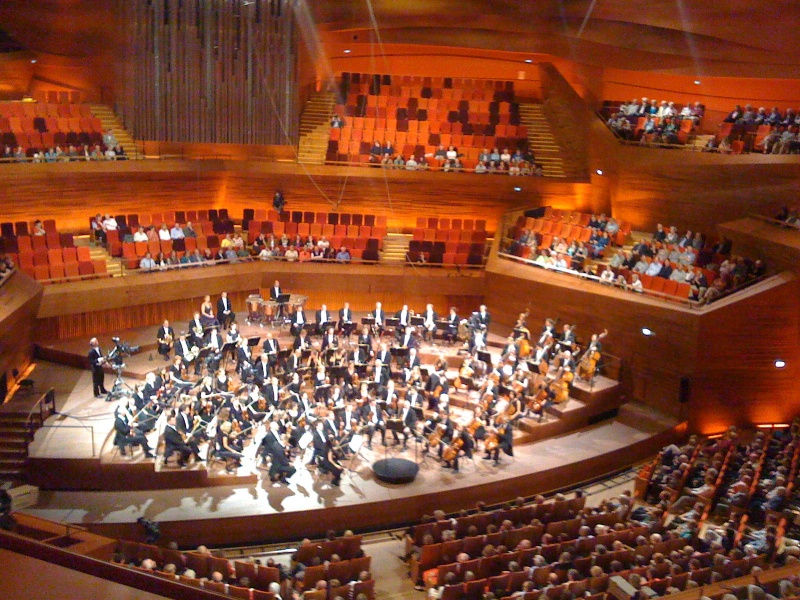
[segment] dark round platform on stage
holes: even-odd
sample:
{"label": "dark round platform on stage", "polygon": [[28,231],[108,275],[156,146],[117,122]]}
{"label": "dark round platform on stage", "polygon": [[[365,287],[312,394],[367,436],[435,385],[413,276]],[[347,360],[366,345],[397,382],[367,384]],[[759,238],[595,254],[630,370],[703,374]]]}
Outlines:
{"label": "dark round platform on stage", "polygon": [[419,466],[412,461],[400,458],[388,458],[374,462],[372,467],[376,477],[383,482],[395,484],[403,484],[413,482],[419,471]]}

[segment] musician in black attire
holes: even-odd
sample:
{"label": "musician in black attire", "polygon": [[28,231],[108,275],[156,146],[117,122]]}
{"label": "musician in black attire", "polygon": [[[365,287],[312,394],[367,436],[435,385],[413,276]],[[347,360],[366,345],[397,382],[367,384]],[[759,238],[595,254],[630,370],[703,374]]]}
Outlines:
{"label": "musician in black attire", "polygon": [[324,454],[321,463],[321,469],[332,474],[333,478],[330,485],[339,486],[341,477],[344,469],[339,462],[338,451],[336,447],[335,438],[332,434],[326,440],[324,448]]}
{"label": "musician in black attire", "polygon": [[455,307],[451,307],[447,320],[447,328],[444,337],[449,343],[453,343],[456,341],[458,334],[458,329],[460,320]]}
{"label": "musician in black attire", "polygon": [[345,326],[353,323],[353,315],[352,311],[348,302],[344,302],[343,308],[340,309],[338,314],[339,318],[338,325],[338,329],[340,333],[345,330]]}
{"label": "musician in black attire", "polygon": [[302,306],[298,306],[295,313],[292,317],[292,323],[290,327],[290,331],[292,335],[298,335],[307,323],[307,321],[304,310]]}
{"label": "musician in black attire", "polygon": [[385,437],[386,431],[386,427],[384,419],[384,414],[382,408],[376,403],[375,399],[370,399],[369,403],[364,405],[361,410],[361,421],[366,426],[367,444],[368,448],[372,450],[372,438],[376,430],[380,431],[382,445],[386,445]]}
{"label": "musician in black attire", "polygon": [[231,303],[227,296],[227,292],[222,292],[220,297],[217,302],[216,311],[217,316],[220,326],[223,330],[230,326],[235,320],[235,314],[232,309]]}
{"label": "musician in black attire", "polygon": [[[279,281],[275,280],[274,284],[270,289],[270,300],[277,302],[282,294],[282,289],[281,289]],[[284,317],[285,312],[284,304],[279,304],[278,311],[276,316],[280,318]]]}
{"label": "musician in black attire", "polygon": [[513,430],[509,422],[503,422],[496,425],[496,428],[499,442],[497,447],[492,451],[487,450],[483,460],[493,460],[496,467],[499,463],[499,455],[500,449],[509,456],[513,456]]}
{"label": "musician in black attire", "polygon": [[310,348],[310,341],[308,338],[306,329],[301,329],[296,336],[293,345],[293,350],[305,350]]}
{"label": "musician in black attire", "polygon": [[90,339],[90,350],[88,354],[88,358],[92,374],[93,390],[95,398],[100,398],[109,393],[104,386],[104,375],[103,366],[105,362],[105,358],[102,351],[99,346],[97,338]]}
{"label": "musician in black attire", "polygon": [[170,325],[169,320],[164,320],[163,324],[158,330],[156,335],[158,342],[158,354],[164,357],[164,361],[169,360],[170,351],[174,343],[175,339],[174,329]]}
{"label": "musician in black attire", "polygon": [[481,305],[478,312],[475,315],[476,321],[478,326],[484,331],[488,330],[489,326],[491,322],[491,316],[487,309],[486,305]]}
{"label": "musician in black attire", "polygon": [[264,386],[269,382],[270,376],[270,369],[269,358],[267,354],[261,354],[260,358],[253,367],[253,371],[255,379],[255,383],[263,390]]}
{"label": "musician in black attire", "polygon": [[[468,431],[457,422],[454,426],[452,437],[447,445],[450,446],[456,445],[459,439],[462,447],[458,448],[452,447],[455,454],[450,461],[444,461],[443,467],[448,468],[452,468],[455,472],[459,472],[459,457],[462,452],[467,459],[472,459],[473,441]],[[440,458],[444,459],[443,455],[446,450],[444,440],[440,447]]]}
{"label": "musician in black attire", "polygon": [[165,446],[164,457],[165,461],[177,451],[180,455],[178,463],[180,467],[185,467],[188,459],[193,453],[193,449],[186,444],[181,434],[176,427],[176,419],[174,415],[168,417],[167,425],[164,431]]}
{"label": "musician in black attire", "polygon": [[135,409],[135,404],[132,398],[130,401],[122,401],[115,411],[115,421],[114,425],[115,433],[113,444],[119,448],[122,456],[127,456],[126,448],[137,445],[141,446],[146,458],[154,458],[147,440],[143,432],[134,427],[129,409]]}
{"label": "musician in black attire", "polygon": [[188,341],[190,346],[195,346],[202,347],[205,334],[205,329],[200,318],[200,313],[195,311],[193,319],[188,324],[189,337]]}
{"label": "musician in black attire", "polygon": [[423,453],[426,454],[429,450],[432,435],[439,430],[439,440],[452,439],[453,424],[444,410],[440,409],[425,422],[423,428],[423,434],[425,438],[425,443]]}
{"label": "musician in black attire", "polygon": [[270,365],[271,365],[277,362],[279,351],[280,353],[280,346],[277,340],[275,340],[271,332],[267,332],[266,338],[263,344],[262,349],[263,353],[268,357]]}
{"label": "musician in black attire", "polygon": [[270,478],[273,483],[279,481],[284,484],[288,484],[287,479],[295,474],[296,470],[291,464],[286,454],[286,449],[280,438],[279,425],[275,422],[271,422],[269,430],[262,441],[260,452],[262,457],[271,456],[271,463],[269,474]]}
{"label": "musician in black attire", "polygon": [[223,421],[218,428],[215,453],[217,457],[225,460],[226,464],[226,471],[232,472],[241,465],[241,440],[232,431],[232,425],[230,421]]}
{"label": "musician in black attire", "polygon": [[[401,421],[403,425],[403,429],[400,433],[403,437],[403,449],[407,449],[407,442],[410,437],[416,437],[416,430],[417,416],[416,411],[412,408],[407,400],[402,400],[397,416]],[[399,443],[398,431],[392,430],[393,437],[396,443]]]}
{"label": "musician in black attire", "polygon": [[376,302],[376,306],[375,310],[368,315],[375,320],[375,325],[376,329],[379,333],[383,331],[384,326],[386,317],[386,313],[382,308],[382,302]]}

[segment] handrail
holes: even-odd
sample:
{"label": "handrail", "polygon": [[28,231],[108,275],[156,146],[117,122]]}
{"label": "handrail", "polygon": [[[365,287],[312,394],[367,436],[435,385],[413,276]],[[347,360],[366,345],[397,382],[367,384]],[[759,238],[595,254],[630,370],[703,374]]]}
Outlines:
{"label": "handrail", "polygon": [[18,267],[14,266],[8,270],[1,278],[0,276],[0,286],[4,285],[8,280],[10,280],[13,275],[13,274],[17,272],[17,268]]}
{"label": "handrail", "polygon": [[772,225],[779,226],[786,229],[796,230],[800,230],[800,226],[793,225],[786,222],[780,220],[755,213],[749,213],[747,217],[753,218]]}
{"label": "handrail", "polygon": [[96,458],[96,452],[95,435],[94,426],[81,424],[82,425],[67,425],[61,424],[55,425],[41,424],[40,429],[50,428],[53,429],[76,428],[85,430],[88,429],[90,430],[92,450],[92,458]]}
{"label": "handrail", "polygon": [[176,600],[203,600],[230,599],[230,597],[208,589],[192,587],[177,581],[159,577],[155,574],[106,561],[57,547],[10,532],[0,530],[0,540],[2,548],[65,568],[146,592]]}
{"label": "handrail", "polygon": [[[492,175],[501,175],[510,176],[509,171],[495,172],[476,173],[474,168],[467,168],[465,167],[445,169],[442,165],[437,165],[431,166],[426,163],[419,163],[417,167],[409,169],[404,165],[362,162],[338,161],[329,161],[325,160],[325,165],[334,166],[363,167],[379,167],[389,170],[426,172],[466,173]],[[513,176],[526,177],[539,177],[533,173],[525,175],[520,174]],[[544,164],[535,159],[532,164],[534,164],[544,168]],[[543,173],[541,177],[548,177]]]}
{"label": "handrail", "polygon": [[45,416],[44,411],[46,405],[51,405],[52,411],[47,416],[56,412],[55,395],[54,388],[51,388],[41,396],[30,410],[26,419],[25,426],[30,430],[31,438],[36,431],[32,422],[32,417],[37,408],[39,409],[39,414],[42,425],[47,417]]}

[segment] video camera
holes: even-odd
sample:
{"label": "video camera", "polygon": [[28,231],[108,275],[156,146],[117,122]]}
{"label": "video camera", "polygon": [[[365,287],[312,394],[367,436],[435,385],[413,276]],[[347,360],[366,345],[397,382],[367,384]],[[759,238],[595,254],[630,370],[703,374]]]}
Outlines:
{"label": "video camera", "polygon": [[140,346],[132,346],[126,342],[121,341],[120,337],[111,337],[115,345],[114,349],[109,353],[108,358],[113,364],[119,366],[123,364],[123,359],[128,356],[135,354],[140,351]]}

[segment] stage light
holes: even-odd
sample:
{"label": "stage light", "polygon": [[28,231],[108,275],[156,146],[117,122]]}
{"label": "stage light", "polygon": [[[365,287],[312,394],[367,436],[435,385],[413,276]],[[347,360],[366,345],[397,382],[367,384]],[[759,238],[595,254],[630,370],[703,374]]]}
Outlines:
{"label": "stage light", "polygon": [[32,64],[36,64],[37,62],[37,60],[36,59],[32,59],[31,62]]}
{"label": "stage light", "polygon": [[655,336],[655,332],[647,327],[643,327],[641,330],[642,334],[647,337]]}
{"label": "stage light", "polygon": [[522,188],[520,187],[514,187],[514,191],[517,192],[521,192],[522,190]]}
{"label": "stage light", "polygon": [[527,59],[526,58],[525,63],[530,64],[534,63],[532,59]]}
{"label": "stage light", "polygon": [[700,85],[701,83],[702,82],[698,79],[693,81],[695,85]]}
{"label": "stage light", "polygon": [[350,54],[351,52],[351,50],[349,49],[345,49],[344,52],[346,54]]}
{"label": "stage light", "polygon": [[785,367],[786,365],[785,361],[784,361],[780,359],[776,360],[774,364],[776,368],[781,369]]}
{"label": "stage light", "polygon": [[598,176],[602,176],[603,175],[603,171],[601,169],[597,169],[596,172],[596,173]]}

